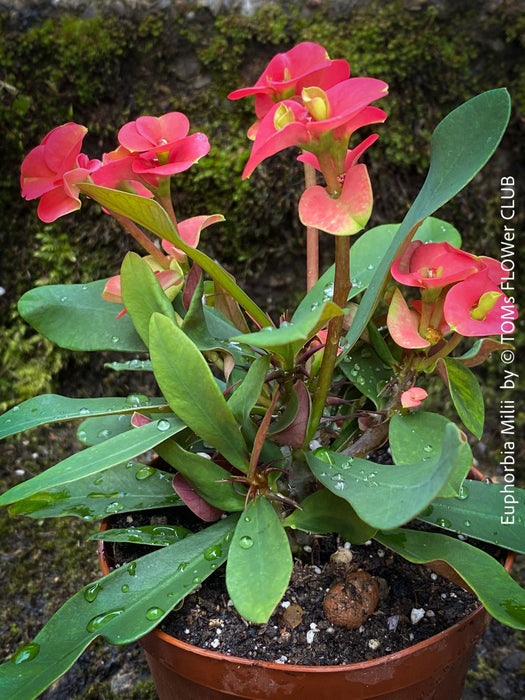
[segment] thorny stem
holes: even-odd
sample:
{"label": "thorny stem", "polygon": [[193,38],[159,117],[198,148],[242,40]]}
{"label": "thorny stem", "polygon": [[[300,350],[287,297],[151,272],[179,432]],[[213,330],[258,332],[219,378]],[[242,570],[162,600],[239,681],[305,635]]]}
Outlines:
{"label": "thorny stem", "polygon": [[[318,229],[312,226],[306,226],[306,244],[307,266],[306,275],[307,273],[307,291],[310,291],[317,281],[319,276],[319,240]],[[308,163],[304,163],[304,173],[305,189],[316,185],[316,175],[314,167]]]}
{"label": "thorny stem", "polygon": [[128,218],[112,211],[112,215],[133,238],[165,269],[169,269],[169,260],[157,247],[145,233],[132,221]]}
{"label": "thorny stem", "polygon": [[[318,384],[313,399],[309,425],[305,444],[306,448],[313,437],[322,417],[326,400],[330,391],[333,373],[337,357],[338,345],[343,323],[343,316],[338,316],[331,319],[328,325],[327,338],[318,378]],[[350,263],[349,259],[350,247],[350,238],[346,236],[335,236],[335,269],[333,302],[341,308],[345,307],[351,286],[350,277]]]}

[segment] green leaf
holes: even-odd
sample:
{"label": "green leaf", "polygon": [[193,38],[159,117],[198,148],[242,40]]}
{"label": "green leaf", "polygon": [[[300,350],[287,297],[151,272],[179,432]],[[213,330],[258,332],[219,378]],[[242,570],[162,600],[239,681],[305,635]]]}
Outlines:
{"label": "green leaf", "polygon": [[412,239],[430,243],[447,242],[451,245],[460,248],[462,243],[461,236],[455,227],[449,223],[437,218],[428,216],[423,222]]}
{"label": "green leaf", "polygon": [[77,437],[85,446],[91,446],[105,441],[119,434],[133,429],[131,424],[132,414],[118,414],[116,415],[95,417],[87,419],[81,423],[77,431]]}
{"label": "green leaf", "polygon": [[354,345],[368,322],[385,289],[392,263],[415,233],[421,222],[459,192],[483,167],[495,150],[506,128],[510,114],[510,98],[507,91],[502,88],[482,93],[463,104],[443,119],[434,131],[431,142],[431,159],[429,171],[422,188],[396,233],[388,249],[382,259],[364,295],[351,327],[346,337],[348,350]]}
{"label": "green leaf", "polygon": [[228,539],[232,534],[236,516],[230,516],[195,534],[189,536],[173,545],[159,549],[137,560],[119,567],[106,576],[88,585],[74,595],[49,621],[30,644],[18,651],[12,660],[0,666],[0,694],[2,698],[33,699],[65,672],[96,637],[102,636],[110,643],[119,645],[131,642],[143,636],[157,625],[198,583],[206,578],[225,561],[228,553]]}
{"label": "green leaf", "polygon": [[445,430],[441,453],[438,457],[433,457],[427,461],[421,458],[418,462],[406,465],[381,465],[359,458],[354,458],[321,448],[314,453],[306,454],[307,461],[316,478],[333,493],[351,504],[360,518],[373,527],[380,529],[391,529],[406,523],[425,509],[440,492],[456,468],[465,438],[453,424],[448,424]]}
{"label": "green leaf", "polygon": [[377,408],[382,408],[386,402],[385,398],[381,396],[381,392],[392,377],[392,369],[385,365],[370,346],[364,344],[354,349],[351,354],[346,355],[344,362],[340,363],[340,368],[343,373],[357,388],[361,393],[372,401]]}
{"label": "green leaf", "polygon": [[128,528],[114,529],[107,530],[91,535],[89,539],[100,541],[121,542],[163,547],[172,545],[188,536],[191,532],[187,529],[181,526],[167,525],[151,525],[147,526],[133,526]]}
{"label": "green leaf", "polygon": [[86,351],[105,350],[129,352],[145,352],[146,348],[127,314],[117,320],[117,315],[123,309],[122,305],[107,301],[101,297],[107,279],[86,284],[66,285],[52,285],[35,288],[24,294],[18,304],[20,314],[28,323],[40,333],[63,348]]}
{"label": "green leaf", "polygon": [[517,584],[500,564],[488,554],[463,541],[440,534],[403,529],[387,533],[383,532],[376,534],[375,539],[382,544],[396,552],[409,561],[420,564],[438,560],[447,562],[474,592],[490,614],[501,622],[517,629],[525,629],[525,591]]}
{"label": "green leaf", "polygon": [[[411,414],[393,416],[389,428],[389,442],[393,459],[396,464],[409,464],[421,460],[426,461],[439,456],[447,425],[452,423],[443,415],[426,412],[416,412]],[[473,457],[469,444],[465,441],[460,448],[456,467],[439,495],[443,497],[452,497],[460,494],[462,484],[473,463]]]}
{"label": "green leaf", "polygon": [[348,502],[336,496],[327,489],[322,489],[305,498],[301,503],[301,509],[297,509],[283,521],[283,526],[319,534],[328,534],[336,532],[353,544],[362,544],[374,536],[376,529],[361,520]]}
{"label": "green leaf", "polygon": [[483,434],[484,414],[484,404],[482,391],[474,374],[464,364],[453,358],[447,357],[442,360],[444,366],[446,371],[449,384],[449,389],[454,405],[463,424],[480,440]]}
{"label": "green leaf", "polygon": [[123,433],[103,442],[76,453],[54,466],[26,481],[15,486],[0,496],[0,505],[6,505],[29,497],[42,490],[55,488],[79,479],[97,474],[105,469],[126,462],[156,446],[163,441],[187,427],[177,417],[165,417],[160,420],[156,420],[130,431]]}
{"label": "green leaf", "polygon": [[104,367],[112,369],[115,371],[152,371],[152,366],[150,360],[144,360],[135,359],[122,362],[113,362],[105,363]]}
{"label": "green leaf", "polygon": [[292,558],[286,533],[271,503],[265,497],[259,497],[254,501],[249,502],[244,513],[239,519],[231,542],[226,571],[226,582],[229,595],[239,614],[252,622],[261,623],[267,622],[271,614],[286,590],[292,570]]}
{"label": "green leaf", "polygon": [[223,287],[249,314],[257,323],[263,327],[271,324],[264,312],[240,289],[223,268],[201,251],[188,245],[179,235],[167,213],[158,202],[134,194],[79,182],[79,190],[88,195],[104,207],[124,216],[145,227],[158,236],[166,239],[173,243]]}
{"label": "green leaf", "polygon": [[181,505],[182,501],[173,490],[172,485],[173,475],[156,469],[134,460],[130,460],[96,474],[75,480],[63,485],[48,489],[41,490],[17,502],[8,509],[11,514],[21,514],[35,518],[76,516],[88,521],[105,518],[110,514]]}
{"label": "green leaf", "polygon": [[227,511],[239,511],[244,509],[245,503],[245,497],[235,491],[231,480],[231,473],[219,466],[211,460],[199,455],[185,450],[172,439],[157,447],[158,455],[184,476],[186,480],[198,494],[214,507]]}
{"label": "green leaf", "polygon": [[459,498],[437,498],[417,518],[431,524],[487,542],[492,543],[513,551],[525,553],[525,491],[514,486],[509,489],[505,484],[489,483],[468,479],[463,483]]}
{"label": "green leaf", "polygon": [[180,416],[190,428],[206,442],[214,447],[232,464],[242,471],[250,469],[246,457],[247,450],[235,419],[218,387],[205,359],[195,345],[175,323],[160,314],[154,314],[151,320],[150,331],[150,352],[156,378],[163,394],[176,414]]}
{"label": "green leaf", "polygon": [[333,317],[340,316],[344,313],[337,305],[330,301],[318,306],[314,303],[308,312],[302,306],[297,310],[290,322],[283,322],[279,328],[268,326],[257,332],[235,336],[230,340],[249,344],[264,349],[273,351],[291,361],[307,340],[313,337]]}
{"label": "green leaf", "polygon": [[158,312],[176,322],[176,316],[171,303],[164,292],[153,271],[143,259],[135,253],[129,252],[125,257],[121,267],[121,281],[122,299],[136,329],[146,346],[149,344],[149,324],[152,314]]}
{"label": "green leaf", "polygon": [[0,438],[33,428],[40,425],[92,416],[106,416],[118,414],[129,414],[136,412],[167,410],[168,405],[164,398],[150,398],[140,394],[134,394],[127,397],[117,397],[82,399],[71,398],[53,394],[46,394],[31,398],[0,416]]}
{"label": "green leaf", "polygon": [[244,425],[248,423],[251,411],[259,397],[270,365],[271,355],[263,355],[253,362],[241,384],[236,388],[228,401],[228,406],[238,422]]}

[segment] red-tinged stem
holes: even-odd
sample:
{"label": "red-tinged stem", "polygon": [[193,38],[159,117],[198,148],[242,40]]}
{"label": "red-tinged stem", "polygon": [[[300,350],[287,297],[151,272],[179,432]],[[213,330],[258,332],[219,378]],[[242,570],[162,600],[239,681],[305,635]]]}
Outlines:
{"label": "red-tinged stem", "polygon": [[[318,229],[312,226],[306,226],[306,244],[307,266],[306,275],[307,273],[307,292],[313,287],[319,278],[319,240]],[[305,189],[316,185],[316,174],[315,169],[311,164],[304,163],[304,173]]]}
{"label": "red-tinged stem", "polygon": [[122,226],[164,269],[169,269],[169,260],[155,245],[151,240],[135,223],[128,218],[112,211],[112,215]]}
{"label": "red-tinged stem", "polygon": [[[305,447],[309,444],[315,433],[322,417],[325,404],[331,388],[332,380],[343,323],[343,316],[338,316],[331,319],[328,326],[326,343],[319,373],[317,387],[314,394]],[[350,238],[346,236],[335,236],[335,271],[333,301],[341,308],[345,307],[351,286],[350,277],[350,263],[349,259],[350,249]]]}
{"label": "red-tinged stem", "polygon": [[175,227],[177,227],[177,219],[174,210],[170,192],[168,191],[165,195],[164,193],[157,196],[158,201],[168,214],[171,220]]}

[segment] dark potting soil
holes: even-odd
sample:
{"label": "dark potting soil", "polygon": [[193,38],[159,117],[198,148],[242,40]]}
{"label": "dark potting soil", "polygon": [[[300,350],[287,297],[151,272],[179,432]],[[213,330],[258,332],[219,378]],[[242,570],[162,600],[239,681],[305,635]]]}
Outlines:
{"label": "dark potting soil", "polygon": [[[353,663],[371,659],[402,650],[446,629],[474,610],[478,604],[475,597],[423,566],[413,565],[373,541],[364,545],[350,547],[336,536],[316,538],[302,549],[301,556],[296,558],[290,585],[267,624],[252,624],[243,619],[233,607],[226,590],[224,566],[216,571],[185,599],[180,609],[169,614],[159,626],[163,631],[190,644],[229,655],[287,664],[310,665],[333,665]],[[348,629],[332,624],[324,615],[323,600],[331,584],[344,581],[350,572],[364,570],[374,577],[379,591],[379,602],[375,611],[357,629]],[[178,521],[185,507],[111,517],[111,527],[126,527],[149,524],[181,524],[172,522],[174,515]],[[116,563],[124,563],[150,551],[149,547],[135,545],[107,543]]]}

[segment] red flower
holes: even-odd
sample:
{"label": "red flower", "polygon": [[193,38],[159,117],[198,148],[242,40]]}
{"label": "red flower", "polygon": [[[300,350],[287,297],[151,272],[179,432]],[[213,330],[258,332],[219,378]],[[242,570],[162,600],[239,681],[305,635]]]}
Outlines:
{"label": "red flower", "polygon": [[257,81],[254,86],[234,91],[227,96],[231,99],[236,99],[255,94],[255,112],[260,119],[273,107],[274,103],[300,95],[303,88],[315,85],[325,90],[348,78],[350,74],[349,64],[343,59],[331,60],[322,46],[311,42],[302,42],[285,53],[277,54],[270,62]]}
{"label": "red flower", "polygon": [[401,404],[403,408],[418,407],[428,395],[426,390],[422,388],[418,387],[412,387],[411,389],[404,391],[401,395]]}
{"label": "red flower", "polygon": [[[353,78],[344,81],[324,91],[317,88],[308,88],[302,91],[303,103],[293,100],[286,100],[274,106],[262,119],[256,135],[251,154],[243,173],[243,178],[248,177],[259,163],[268,157],[290,146],[299,146],[316,154],[322,150],[327,151],[326,144],[321,145],[321,138],[328,132],[332,132],[332,140],[339,142],[336,147],[344,161],[350,136],[358,128],[370,124],[385,121],[386,115],[381,109],[368,107],[369,103],[381,98],[387,93],[388,85],[382,81],[371,78]],[[342,162],[337,174],[344,173],[344,166]]]}
{"label": "red flower", "polygon": [[87,180],[90,173],[99,167],[99,161],[90,161],[85,155],[80,153],[82,142],[87,130],[84,126],[71,122],[54,129],[44,138],[40,145],[31,150],[24,160],[21,167],[21,184],[22,196],[28,200],[41,197],[37,211],[39,218],[47,223],[80,208],[81,204],[76,183]]}
{"label": "red flower", "polygon": [[445,298],[443,310],[445,319],[451,329],[467,337],[497,335],[501,333],[503,317],[506,321],[514,321],[518,315],[516,307],[505,296],[501,290],[492,280],[488,268],[451,287]]}
{"label": "red flower", "polygon": [[193,164],[209,152],[210,147],[206,134],[196,133],[188,136],[189,121],[185,115],[179,112],[172,112],[159,117],[144,116],[123,126],[119,132],[119,143],[130,152],[133,159],[131,165],[133,173],[139,175],[149,184],[154,187],[158,186],[158,178],[170,176],[188,169]]}
{"label": "red flower", "polygon": [[423,288],[441,288],[453,283],[458,282],[483,269],[484,265],[481,259],[452,246],[446,242],[436,243],[424,243],[420,241],[413,241],[409,245],[402,257],[395,260],[391,268],[391,273],[395,280],[407,286],[415,286]]}

